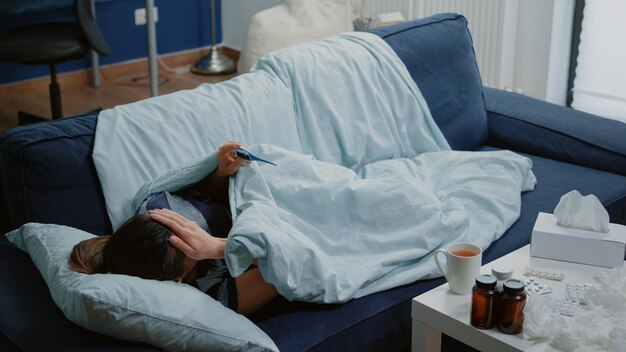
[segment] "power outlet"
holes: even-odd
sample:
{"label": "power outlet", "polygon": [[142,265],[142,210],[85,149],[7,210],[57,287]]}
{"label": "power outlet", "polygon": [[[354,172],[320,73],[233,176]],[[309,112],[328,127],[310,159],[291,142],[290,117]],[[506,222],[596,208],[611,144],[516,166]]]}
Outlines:
{"label": "power outlet", "polygon": [[[140,9],[135,9],[135,14],[134,12],[135,18],[135,25],[144,25],[147,23],[146,10],[145,8],[138,8]],[[155,23],[158,22],[158,8],[154,6],[153,10],[154,20]]]}

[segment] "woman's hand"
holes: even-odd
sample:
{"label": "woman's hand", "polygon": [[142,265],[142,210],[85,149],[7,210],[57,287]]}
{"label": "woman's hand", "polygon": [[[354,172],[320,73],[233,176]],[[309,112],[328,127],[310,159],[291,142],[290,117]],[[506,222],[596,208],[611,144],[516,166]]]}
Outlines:
{"label": "woman's hand", "polygon": [[246,147],[243,143],[235,141],[230,141],[225,143],[219,147],[217,155],[218,163],[218,167],[216,171],[216,176],[223,177],[230,176],[234,174],[238,171],[240,167],[245,161],[244,159],[238,158],[232,155],[233,150],[235,150],[242,146]]}
{"label": "woman's hand", "polygon": [[211,200],[224,205],[228,207],[228,200],[229,196],[228,191],[229,181],[229,177],[237,172],[245,160],[232,155],[233,151],[241,146],[245,146],[244,144],[235,141],[231,141],[223,144],[219,149],[217,153],[218,167],[208,175],[197,183],[194,188],[200,192],[210,196]]}
{"label": "woman's hand", "polygon": [[213,237],[201,228],[194,222],[168,209],[150,210],[149,214],[152,219],[167,227],[172,231],[172,235],[169,240],[170,244],[179,249],[186,255],[191,258],[196,260],[213,259],[223,259],[226,241],[226,239]]}

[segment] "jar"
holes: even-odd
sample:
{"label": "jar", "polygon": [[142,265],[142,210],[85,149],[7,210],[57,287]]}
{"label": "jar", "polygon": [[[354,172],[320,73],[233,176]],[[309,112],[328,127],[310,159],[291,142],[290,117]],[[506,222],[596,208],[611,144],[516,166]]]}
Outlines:
{"label": "jar", "polygon": [[524,315],[523,311],[526,300],[526,295],[524,291],[525,285],[521,280],[513,279],[508,279],[503,284],[503,290],[501,298],[500,314],[497,326],[500,331],[506,334],[517,334],[521,332],[523,328],[524,319]]}
{"label": "jar", "polygon": [[506,280],[511,278],[513,274],[513,270],[509,267],[504,265],[494,265],[491,270],[493,276],[495,276],[497,280],[496,287],[496,291],[494,299],[494,309],[493,307],[494,324],[497,324],[500,316],[501,304],[503,288],[503,284]]}
{"label": "jar", "polygon": [[471,325],[479,329],[491,329],[495,324],[493,308],[494,308],[494,301],[496,290],[496,278],[491,275],[480,275],[475,279],[475,284],[472,290]]}

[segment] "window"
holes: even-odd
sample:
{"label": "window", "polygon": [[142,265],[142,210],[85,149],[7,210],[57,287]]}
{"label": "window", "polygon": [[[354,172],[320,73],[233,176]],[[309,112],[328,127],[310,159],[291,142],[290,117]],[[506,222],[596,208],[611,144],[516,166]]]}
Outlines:
{"label": "window", "polygon": [[623,20],[623,16],[626,11],[626,1],[620,0],[587,0],[585,1],[577,1],[577,6],[584,3],[580,34],[580,42],[576,59],[575,75],[573,80],[572,99],[571,106],[575,109],[626,122],[626,21]]}

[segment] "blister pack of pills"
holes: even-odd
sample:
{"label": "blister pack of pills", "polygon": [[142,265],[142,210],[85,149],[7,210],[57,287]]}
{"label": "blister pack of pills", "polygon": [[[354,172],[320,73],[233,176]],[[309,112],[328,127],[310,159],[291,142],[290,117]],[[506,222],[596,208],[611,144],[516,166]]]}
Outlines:
{"label": "blister pack of pills", "polygon": [[540,295],[547,294],[552,292],[552,288],[542,282],[536,277],[532,276],[524,277],[525,291],[527,295],[540,294]]}
{"label": "blister pack of pills", "polygon": [[588,283],[567,283],[566,286],[566,290],[565,295],[567,300],[575,302],[579,302],[581,304],[585,304],[585,300],[584,300],[586,292],[593,286]]}
{"label": "blister pack of pills", "polygon": [[555,298],[550,295],[548,296],[543,296],[544,304],[550,308],[555,312],[564,315],[570,316],[574,316],[578,314],[581,309],[581,305],[577,302],[560,299]]}
{"label": "blister pack of pills", "polygon": [[536,277],[544,279],[559,281],[563,280],[565,274],[559,272],[533,267],[525,267],[524,270],[523,275],[526,276]]}

